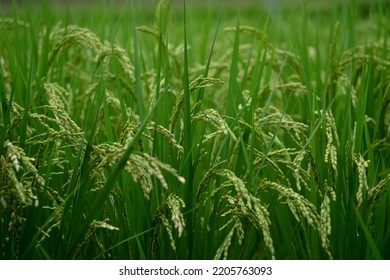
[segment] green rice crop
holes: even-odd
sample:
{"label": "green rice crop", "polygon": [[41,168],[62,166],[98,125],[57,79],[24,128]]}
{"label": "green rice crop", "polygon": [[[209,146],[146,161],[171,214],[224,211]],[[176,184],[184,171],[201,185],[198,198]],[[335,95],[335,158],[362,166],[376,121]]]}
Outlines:
{"label": "green rice crop", "polygon": [[249,1],[244,5],[197,5],[192,2],[162,0],[146,6],[134,1],[117,3],[106,1],[97,5],[71,7],[43,1],[42,6],[16,5],[0,11],[0,259],[390,259],[390,254],[390,48],[390,6],[388,1],[317,1],[296,5],[286,4],[269,10],[259,1]]}

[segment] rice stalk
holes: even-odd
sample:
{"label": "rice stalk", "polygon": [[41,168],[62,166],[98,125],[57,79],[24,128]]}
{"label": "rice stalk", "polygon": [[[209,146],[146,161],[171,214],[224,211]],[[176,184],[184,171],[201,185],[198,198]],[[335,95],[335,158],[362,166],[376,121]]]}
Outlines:
{"label": "rice stalk", "polygon": [[[45,181],[36,168],[33,163],[36,159],[26,156],[26,155],[23,149],[13,144],[7,139],[4,144],[3,153],[1,156],[1,183],[0,196],[2,199],[3,206],[10,205],[14,203],[22,207],[34,205],[38,206],[39,202],[37,196],[33,193],[36,193],[36,188],[35,181],[39,187],[44,187]],[[16,196],[16,201],[12,201]]]}
{"label": "rice stalk", "polygon": [[50,68],[52,62],[56,56],[60,56],[64,54],[68,49],[75,45],[79,45],[96,53],[100,53],[103,49],[104,45],[96,35],[96,34],[88,29],[73,25],[71,25],[64,28],[56,29],[50,34],[50,38],[55,42],[54,46],[52,50],[48,56],[48,64]]}
{"label": "rice stalk", "polygon": [[[208,87],[224,83],[221,80],[213,78],[204,78],[202,74],[192,82],[189,85],[189,92],[191,93],[199,89]],[[178,97],[170,119],[169,128],[170,131],[173,132],[183,105],[184,99],[184,91],[182,91]]]}
{"label": "rice stalk", "polygon": [[313,227],[314,229],[318,229],[319,223],[319,218],[316,209],[315,205],[314,205],[303,196],[301,194],[297,193],[290,188],[281,185],[275,182],[265,181],[260,184],[264,187],[268,187],[274,189],[279,193],[280,199],[284,199],[290,210],[298,222],[302,222],[302,218],[305,218],[309,225]]}
{"label": "rice stalk", "polygon": [[363,155],[354,155],[353,160],[358,172],[358,189],[356,195],[357,205],[358,209],[361,205],[369,190],[368,184],[367,181],[367,176],[366,169],[368,168],[369,160],[367,161],[361,156]]}
{"label": "rice stalk", "polygon": [[232,138],[234,142],[237,142],[237,138],[231,130],[228,125],[215,109],[206,109],[205,110],[200,112],[194,116],[192,117],[192,121],[198,121],[202,120],[211,124],[216,128],[220,130],[221,130],[224,135],[228,135]]}
{"label": "rice stalk", "polygon": [[176,251],[175,239],[174,238],[172,225],[169,221],[168,216],[171,215],[171,220],[174,226],[177,230],[177,232],[179,239],[182,235],[185,227],[185,221],[181,209],[185,207],[184,201],[175,194],[170,193],[166,199],[165,198],[158,208],[155,215],[153,223],[154,227],[151,244],[151,255],[152,259],[156,259],[158,252],[159,240],[161,239],[160,234],[160,230],[161,226],[164,228],[168,235],[170,241],[170,245],[173,251]]}
{"label": "rice stalk", "polygon": [[[230,221],[236,221],[242,219],[247,219],[253,227],[262,232],[265,245],[268,249],[273,259],[275,252],[271,235],[270,230],[271,221],[270,220],[267,208],[262,204],[261,200],[250,193],[242,180],[236,176],[233,172],[227,169],[223,169],[216,172],[217,175],[227,180],[223,184],[213,191],[213,195],[222,190],[232,186],[237,194],[233,195],[229,192],[225,195],[226,209],[222,214],[222,216],[230,217]],[[227,251],[231,243],[234,231],[239,224],[236,223],[234,228],[230,231],[222,245],[217,252],[216,257],[220,256],[222,250],[226,259],[227,255]],[[242,243],[242,231],[239,229],[239,239]]]}
{"label": "rice stalk", "polygon": [[[119,228],[113,226],[107,223],[108,221],[107,219],[103,221],[93,221],[89,226],[89,228],[83,239],[78,245],[75,250],[74,254],[73,259],[79,259],[82,252],[82,251],[89,242],[95,235],[98,230],[104,228],[102,229],[107,229],[112,231],[115,230],[119,230]],[[103,250],[104,252],[104,247]]]}
{"label": "rice stalk", "polygon": [[[325,157],[324,161],[328,164],[329,162],[332,169],[332,173],[333,171],[337,176],[337,148],[339,145],[339,141],[335,122],[334,118],[331,112],[329,111],[327,112],[326,113],[326,134],[328,141],[326,147],[325,153]],[[335,138],[335,145],[333,142],[333,135]]]}
{"label": "rice stalk", "polygon": [[121,66],[123,71],[126,75],[132,82],[136,80],[135,79],[134,67],[131,62],[129,57],[127,51],[121,47],[116,45],[111,45],[107,43],[99,49],[99,53],[95,59],[96,67],[97,68],[106,58],[111,56],[117,59]]}
{"label": "rice stalk", "polygon": [[331,234],[331,215],[330,200],[327,194],[325,194],[323,201],[321,205],[320,216],[319,231],[322,245],[325,250],[327,254],[329,259],[332,259],[332,255],[330,251],[331,246],[328,238]]}

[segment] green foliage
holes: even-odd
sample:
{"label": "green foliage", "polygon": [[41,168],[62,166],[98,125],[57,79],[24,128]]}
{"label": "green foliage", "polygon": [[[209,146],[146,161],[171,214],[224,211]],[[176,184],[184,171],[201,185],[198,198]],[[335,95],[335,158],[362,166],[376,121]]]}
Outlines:
{"label": "green foliage", "polygon": [[389,11],[381,1],[369,7],[369,14],[360,13],[360,5],[353,2],[332,6],[318,3],[300,8],[284,6],[276,13],[267,11],[260,6],[243,6],[239,12],[228,6],[223,9],[192,7],[160,0],[154,11],[132,4],[121,8],[61,10],[43,5],[40,17],[31,17],[28,7],[19,7],[11,16],[4,11],[0,16],[0,116],[0,259],[356,259],[389,259],[390,231],[388,220],[390,213],[390,94]]}

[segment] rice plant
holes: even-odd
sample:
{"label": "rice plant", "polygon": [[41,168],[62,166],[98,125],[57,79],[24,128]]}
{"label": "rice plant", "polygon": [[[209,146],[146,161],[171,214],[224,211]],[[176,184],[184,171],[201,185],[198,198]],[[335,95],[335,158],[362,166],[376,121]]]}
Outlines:
{"label": "rice plant", "polygon": [[389,217],[390,213],[390,94],[389,3],[385,1],[370,2],[352,1],[282,6],[272,11],[256,1],[240,6],[198,6],[192,2],[161,0],[153,6],[143,6],[131,1],[119,4],[103,2],[104,7],[91,5],[74,9],[43,3],[39,8],[39,17],[31,15],[28,6],[14,6],[0,12],[0,96],[0,259],[389,259],[390,237]]}

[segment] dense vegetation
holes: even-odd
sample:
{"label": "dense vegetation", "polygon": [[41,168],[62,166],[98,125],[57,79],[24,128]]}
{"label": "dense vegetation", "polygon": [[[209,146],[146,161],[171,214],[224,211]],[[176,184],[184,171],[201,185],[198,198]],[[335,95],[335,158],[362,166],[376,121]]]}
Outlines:
{"label": "dense vegetation", "polygon": [[154,8],[137,5],[131,1],[119,7],[106,2],[98,6],[70,8],[41,4],[38,13],[31,13],[31,6],[14,7],[0,12],[0,259],[214,259],[390,259],[390,253],[390,89],[389,6],[380,1],[363,6],[352,1],[328,2],[265,9],[260,3],[248,3],[239,9],[234,6],[183,6],[182,1],[159,1]]}

